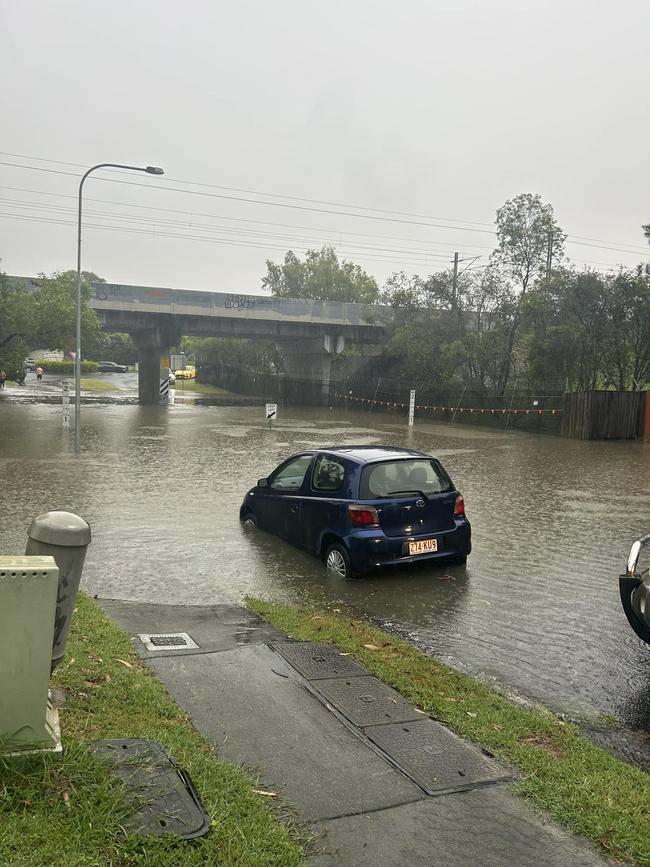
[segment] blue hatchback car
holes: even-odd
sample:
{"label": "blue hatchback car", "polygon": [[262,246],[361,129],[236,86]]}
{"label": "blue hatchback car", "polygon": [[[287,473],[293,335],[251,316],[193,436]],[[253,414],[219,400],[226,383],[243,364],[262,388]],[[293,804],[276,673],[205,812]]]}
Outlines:
{"label": "blue hatchback car", "polygon": [[466,516],[463,498],[438,460],[424,453],[402,449],[371,446],[351,446],[339,448],[310,450],[290,457],[246,494],[240,510],[240,519],[247,524],[254,525],[322,558],[328,569],[347,580],[377,567],[405,564],[421,560],[444,560],[464,563],[471,550],[471,528]]}

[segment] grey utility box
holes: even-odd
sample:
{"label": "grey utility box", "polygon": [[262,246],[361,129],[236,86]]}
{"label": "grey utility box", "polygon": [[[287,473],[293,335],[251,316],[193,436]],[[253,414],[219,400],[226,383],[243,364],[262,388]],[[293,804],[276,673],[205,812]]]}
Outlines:
{"label": "grey utility box", "polygon": [[42,750],[60,751],[61,747],[58,726],[58,716],[48,703],[48,691],[58,583],[58,569],[52,556],[0,556],[0,756],[27,751]]}
{"label": "grey utility box", "polygon": [[53,641],[51,671],[64,658],[67,637],[80,581],[87,547],[91,539],[91,528],[84,519],[72,513],[61,511],[51,511],[35,517],[29,526],[26,555],[53,556],[59,570],[59,579]]}

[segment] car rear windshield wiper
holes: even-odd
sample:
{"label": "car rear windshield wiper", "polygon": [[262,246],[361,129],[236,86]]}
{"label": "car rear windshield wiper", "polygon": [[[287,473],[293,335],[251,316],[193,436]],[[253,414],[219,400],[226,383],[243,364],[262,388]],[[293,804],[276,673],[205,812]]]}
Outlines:
{"label": "car rear windshield wiper", "polygon": [[404,490],[391,491],[387,492],[386,496],[392,496],[398,494],[417,494],[424,498],[424,499],[428,499],[427,495],[423,492],[417,489],[406,489]]}

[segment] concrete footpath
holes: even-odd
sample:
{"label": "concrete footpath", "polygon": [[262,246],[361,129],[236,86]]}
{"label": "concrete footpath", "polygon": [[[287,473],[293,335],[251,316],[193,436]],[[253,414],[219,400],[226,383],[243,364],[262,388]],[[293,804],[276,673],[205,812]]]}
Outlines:
{"label": "concrete footpath", "polygon": [[[258,772],[262,786],[279,793],[320,836],[308,861],[315,867],[475,867],[568,867],[611,863],[587,843],[561,829],[511,794],[512,770],[435,723],[350,660],[326,646],[290,641],[286,636],[237,605],[227,602],[207,607],[157,605],[97,599],[104,611],[134,639],[134,645],[194,724],[211,741],[220,757]],[[149,646],[137,636],[185,633],[180,639],[155,637]]]}

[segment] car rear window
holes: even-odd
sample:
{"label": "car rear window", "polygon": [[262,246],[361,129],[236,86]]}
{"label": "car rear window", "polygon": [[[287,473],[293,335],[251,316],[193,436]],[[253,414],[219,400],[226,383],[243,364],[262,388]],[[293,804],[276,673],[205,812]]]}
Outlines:
{"label": "car rear window", "polygon": [[402,459],[370,464],[363,469],[360,486],[360,499],[372,499],[403,496],[420,493],[428,496],[448,492],[454,490],[453,484],[445,471],[437,461],[428,459]]}

